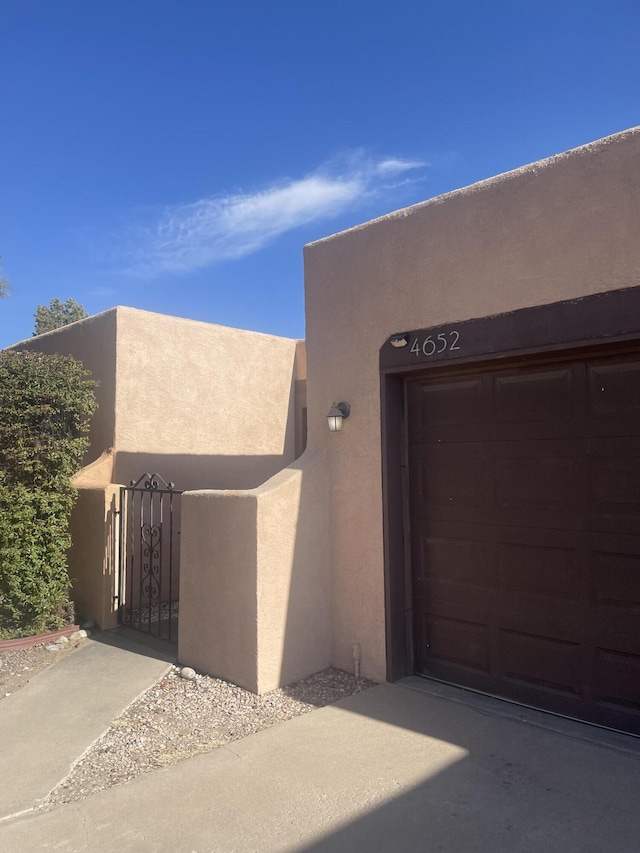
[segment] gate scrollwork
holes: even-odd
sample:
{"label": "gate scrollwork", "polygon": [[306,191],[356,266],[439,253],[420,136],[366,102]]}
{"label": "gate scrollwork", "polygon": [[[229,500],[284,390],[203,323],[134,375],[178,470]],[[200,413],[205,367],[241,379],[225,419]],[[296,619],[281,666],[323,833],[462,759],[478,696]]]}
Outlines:
{"label": "gate scrollwork", "polygon": [[118,589],[118,617],[121,624],[173,641],[177,639],[179,556],[179,521],[181,492],[157,473],[146,473],[120,490],[120,569]]}

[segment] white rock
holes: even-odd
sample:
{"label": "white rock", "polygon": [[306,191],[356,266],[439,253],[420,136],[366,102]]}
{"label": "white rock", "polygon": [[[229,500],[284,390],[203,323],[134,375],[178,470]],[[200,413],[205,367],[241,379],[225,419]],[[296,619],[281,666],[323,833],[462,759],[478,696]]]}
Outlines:
{"label": "white rock", "polygon": [[185,679],[189,680],[193,680],[197,677],[194,669],[190,667],[183,667],[180,671],[180,676]]}
{"label": "white rock", "polygon": [[88,630],[84,629],[80,629],[77,633],[79,639],[84,638],[86,638],[90,636],[90,632]]}
{"label": "white rock", "polygon": [[61,648],[56,644],[50,644],[45,646],[45,650],[49,652],[55,652],[59,650]]}
{"label": "white rock", "polygon": [[60,644],[65,645],[69,643],[69,638],[66,636],[60,636],[56,641],[56,643],[60,645]]}

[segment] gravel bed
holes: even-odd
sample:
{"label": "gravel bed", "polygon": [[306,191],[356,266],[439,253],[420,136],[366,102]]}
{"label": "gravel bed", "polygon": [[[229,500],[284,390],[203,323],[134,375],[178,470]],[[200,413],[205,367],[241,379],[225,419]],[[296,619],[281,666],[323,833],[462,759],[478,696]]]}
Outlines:
{"label": "gravel bed", "polygon": [[80,647],[87,640],[72,640],[64,644],[56,651],[46,651],[45,644],[25,649],[8,651],[0,653],[0,701],[14,693],[26,684],[34,676],[67,657]]}
{"label": "gravel bed", "polygon": [[375,686],[374,682],[331,668],[289,686],[258,696],[222,680],[198,674],[191,680],[180,677],[180,668],[172,667],[171,671],[129,706],[75,764],[69,774],[41,804],[45,807],[73,802],[105,789],[128,781],[153,769],[171,764],[196,754],[214,749],[278,723],[309,712]]}

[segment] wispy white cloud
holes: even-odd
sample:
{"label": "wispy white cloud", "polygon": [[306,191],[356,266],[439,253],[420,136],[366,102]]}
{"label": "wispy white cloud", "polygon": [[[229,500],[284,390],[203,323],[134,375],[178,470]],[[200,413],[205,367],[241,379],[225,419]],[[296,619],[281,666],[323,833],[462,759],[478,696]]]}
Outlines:
{"label": "wispy white cloud", "polygon": [[387,176],[400,174],[412,169],[420,169],[431,164],[413,160],[406,160],[395,158],[387,158],[378,163],[375,170],[377,174]]}
{"label": "wispy white cloud", "polygon": [[131,235],[133,248],[128,254],[127,268],[129,272],[144,276],[152,276],[164,272],[186,272],[211,265],[219,261],[239,258],[260,250],[284,233],[318,220],[329,219],[350,210],[355,210],[373,197],[409,182],[406,173],[422,169],[428,165],[424,162],[393,157],[375,158],[360,152],[355,152],[326,164],[301,178],[282,180],[258,191],[207,197],[191,203],[167,207],[149,224],[136,228]]}

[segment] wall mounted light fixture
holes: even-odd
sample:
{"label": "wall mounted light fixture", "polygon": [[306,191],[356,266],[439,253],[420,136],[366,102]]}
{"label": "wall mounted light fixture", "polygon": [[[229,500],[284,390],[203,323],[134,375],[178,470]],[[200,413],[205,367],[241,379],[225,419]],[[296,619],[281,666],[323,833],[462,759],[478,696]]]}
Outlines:
{"label": "wall mounted light fixture", "polygon": [[409,341],[409,333],[400,333],[394,335],[390,337],[389,341],[392,347],[397,348],[401,348],[407,345]]}
{"label": "wall mounted light fixture", "polygon": [[329,430],[333,432],[342,430],[342,421],[350,416],[350,405],[346,401],[333,404],[327,415]]}

